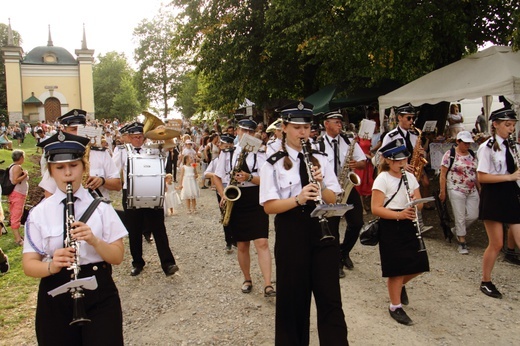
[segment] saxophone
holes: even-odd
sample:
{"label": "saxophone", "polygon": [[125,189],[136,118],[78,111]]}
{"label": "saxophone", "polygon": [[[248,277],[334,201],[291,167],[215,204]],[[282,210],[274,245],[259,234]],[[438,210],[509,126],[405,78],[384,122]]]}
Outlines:
{"label": "saxophone", "polygon": [[227,226],[229,223],[234,203],[236,201],[241,197],[241,189],[237,186],[238,182],[235,177],[236,174],[241,171],[241,168],[244,162],[247,155],[250,151],[246,145],[242,150],[233,169],[230,173],[230,182],[226,187],[223,192],[225,199],[223,206],[221,209],[221,222],[223,226]]}
{"label": "saxophone", "polygon": [[337,199],[337,203],[345,204],[348,198],[353,187],[361,185],[361,178],[354,172],[350,168],[349,164],[353,157],[355,146],[357,142],[354,135],[349,146],[349,151],[346,157],[341,171],[338,177],[339,184],[342,188],[342,192]]}
{"label": "saxophone", "polygon": [[421,152],[423,148],[421,143],[422,141],[422,131],[412,125],[411,129],[417,131],[418,135],[410,163],[414,168],[414,175],[418,181],[420,181],[423,171],[424,166],[429,162],[422,156]]}

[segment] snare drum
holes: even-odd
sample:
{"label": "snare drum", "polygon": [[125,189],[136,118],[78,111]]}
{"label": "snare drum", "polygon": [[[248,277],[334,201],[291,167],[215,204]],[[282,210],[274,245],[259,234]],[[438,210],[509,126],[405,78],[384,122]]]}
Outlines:
{"label": "snare drum", "polygon": [[127,188],[128,193],[127,200],[127,208],[162,208],[164,201],[164,188],[165,190],[164,179],[165,174],[164,167],[164,161],[160,156],[152,155],[129,156]]}

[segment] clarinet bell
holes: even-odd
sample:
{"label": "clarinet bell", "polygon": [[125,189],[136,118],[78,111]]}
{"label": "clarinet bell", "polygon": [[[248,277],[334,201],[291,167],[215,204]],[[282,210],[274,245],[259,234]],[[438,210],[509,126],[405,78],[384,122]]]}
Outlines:
{"label": "clarinet bell", "polygon": [[336,238],[332,235],[328,226],[328,221],[325,219],[327,218],[321,218],[319,222],[321,227],[321,234],[320,241],[330,241],[335,239]]}
{"label": "clarinet bell", "polygon": [[83,296],[79,297],[73,297],[73,318],[69,325],[82,326],[87,324],[91,322],[91,320],[87,317],[84,305]]}

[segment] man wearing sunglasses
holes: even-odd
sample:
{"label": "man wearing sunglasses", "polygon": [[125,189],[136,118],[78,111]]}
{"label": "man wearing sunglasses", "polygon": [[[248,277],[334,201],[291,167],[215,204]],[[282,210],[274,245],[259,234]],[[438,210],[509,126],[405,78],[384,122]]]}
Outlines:
{"label": "man wearing sunglasses", "polygon": [[[397,108],[396,112],[398,120],[398,126],[394,129],[388,132],[388,133],[383,139],[381,147],[383,147],[394,140],[399,138],[403,138],[408,151],[412,154],[417,141],[418,136],[410,131],[411,128],[416,118],[416,112],[414,107],[410,104],[406,104]],[[423,190],[428,190],[429,182],[427,175],[423,174],[419,183]],[[411,155],[410,155],[408,163],[404,169],[414,175],[414,167],[410,163]],[[425,226],[422,222],[422,216],[421,214],[418,215],[422,228],[423,232],[430,230],[433,226]],[[430,209],[431,207],[427,205],[426,209]]]}

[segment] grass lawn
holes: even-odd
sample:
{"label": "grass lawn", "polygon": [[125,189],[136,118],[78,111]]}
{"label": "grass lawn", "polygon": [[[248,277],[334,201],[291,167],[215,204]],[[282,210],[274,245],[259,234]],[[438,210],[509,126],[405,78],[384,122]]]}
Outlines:
{"label": "grass lawn", "polygon": [[[31,278],[24,275],[21,263],[22,253],[22,247],[16,246],[10,227],[7,227],[8,234],[0,236],[0,247],[6,253],[9,258],[10,268],[9,272],[5,274],[0,274],[0,340],[8,340],[13,333],[22,325],[32,324],[34,318],[35,306],[35,300],[39,279]],[[29,196],[41,179],[39,163],[40,154],[36,154],[35,139],[29,134],[26,138],[23,144],[19,148],[17,141],[13,141],[13,149],[23,149],[25,153],[25,163],[21,166],[29,171],[29,183],[30,187]],[[12,151],[0,149],[0,161],[5,160],[5,163],[0,164],[0,168],[7,168],[12,162],[11,155]],[[7,196],[2,196],[2,204],[3,210],[7,213],[9,206],[7,202]],[[23,225],[20,229],[21,234],[23,234]]]}

